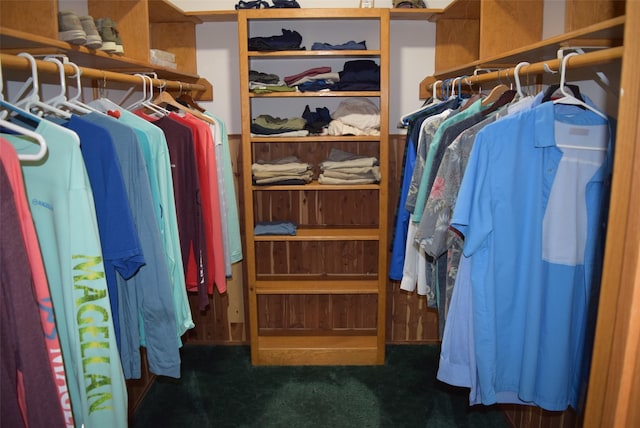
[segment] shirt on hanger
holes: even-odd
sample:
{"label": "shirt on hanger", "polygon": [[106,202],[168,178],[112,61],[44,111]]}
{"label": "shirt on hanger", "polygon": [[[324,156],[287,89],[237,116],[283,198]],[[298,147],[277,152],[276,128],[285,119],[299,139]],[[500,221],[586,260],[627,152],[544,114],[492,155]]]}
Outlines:
{"label": "shirt on hanger", "polygon": [[[576,407],[585,387],[584,342],[588,324],[590,297],[597,293],[597,277],[603,258],[597,243],[601,241],[603,204],[607,199],[606,182],[611,170],[610,146],[607,124],[593,113],[571,106],[544,103],[532,110],[505,118],[484,128],[476,138],[462,183],[451,224],[465,235],[464,254],[472,257],[473,320],[479,382],[483,404],[499,403],[503,394],[516,394],[519,399],[549,410],[563,410],[569,405]],[[555,232],[566,220],[572,218],[585,239],[558,242]],[[560,143],[589,140],[606,151],[559,149]],[[576,195],[576,199],[562,198],[554,199],[554,195]],[[573,169],[575,173],[565,174],[563,169]],[[581,198],[585,202],[582,206],[575,203]]]}
{"label": "shirt on hanger", "polygon": [[[121,357],[126,378],[139,378],[141,374],[139,349],[141,344],[146,345],[149,370],[156,374],[180,378],[180,368],[179,343],[175,334],[175,314],[171,292],[171,286],[157,222],[149,220],[154,218],[153,205],[146,167],[135,132],[128,126],[109,116],[93,112],[83,117],[88,121],[101,126],[109,132],[114,142],[114,146],[123,175],[127,196],[146,262],[133,277],[127,280],[118,276],[123,336],[121,351]],[[139,320],[141,318],[145,336],[145,343],[141,341],[139,331]]]}
{"label": "shirt on hanger", "polygon": [[[63,356],[75,424],[98,427],[127,426],[127,392],[116,343],[101,250],[93,197],[81,152],[77,135],[66,129],[42,119],[34,130],[44,137],[49,148],[43,162],[24,162],[22,167],[28,198],[41,249],[56,317],[56,324]],[[12,135],[6,137],[19,153],[31,153],[35,151],[32,143]]]}
{"label": "shirt on hanger", "polygon": [[[0,250],[0,280],[2,297],[0,301],[0,347],[2,358],[0,369],[2,402],[0,406],[0,418],[4,426],[23,426],[23,420],[31,426],[64,427],[63,410],[60,405],[48,354],[48,349],[40,322],[38,303],[34,294],[29,258],[22,234],[19,213],[15,203],[14,190],[2,163],[0,163]],[[0,140],[0,147],[6,151],[5,142]],[[16,192],[24,192],[19,187]],[[17,157],[10,145],[13,155]]]}
{"label": "shirt on hanger", "polygon": [[64,365],[62,359],[62,352],[56,328],[54,310],[52,304],[51,296],[36,232],[26,196],[26,191],[17,154],[10,142],[0,138],[0,161],[6,172],[11,186],[14,190],[14,198],[29,262],[35,295],[38,303],[41,324],[44,335],[51,372],[56,385],[56,391],[67,428],[74,426]]}

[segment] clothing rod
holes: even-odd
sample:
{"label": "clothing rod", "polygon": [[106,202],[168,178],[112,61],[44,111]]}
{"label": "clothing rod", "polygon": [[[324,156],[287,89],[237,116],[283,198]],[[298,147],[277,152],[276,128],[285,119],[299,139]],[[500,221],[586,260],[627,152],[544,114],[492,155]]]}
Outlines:
{"label": "clothing rod", "polygon": [[[128,83],[142,86],[143,80],[139,77],[129,74],[115,72],[84,67],[79,67],[83,78],[87,78],[99,80]],[[152,78],[153,86],[170,90],[199,91],[205,92],[207,88],[201,84],[176,81]],[[0,66],[4,68],[31,71],[30,61],[26,58],[14,55],[0,53]],[[58,66],[52,62],[36,59],[37,71],[57,75],[59,72]],[[64,64],[64,74],[67,76],[75,76],[75,69],[70,65]]]}
{"label": "clothing rod", "polygon": [[[613,61],[622,58],[624,47],[620,46],[586,53],[570,57],[566,62],[567,69],[574,69],[578,68],[598,65]],[[500,70],[473,76],[464,77],[460,80],[460,84],[465,85],[476,85],[480,83],[497,81],[508,78],[513,77],[515,73],[515,66]],[[546,67],[558,72],[561,66],[562,59],[555,58],[522,66],[519,70],[520,79],[526,75],[535,75],[547,73]],[[436,88],[443,83],[438,82]]]}

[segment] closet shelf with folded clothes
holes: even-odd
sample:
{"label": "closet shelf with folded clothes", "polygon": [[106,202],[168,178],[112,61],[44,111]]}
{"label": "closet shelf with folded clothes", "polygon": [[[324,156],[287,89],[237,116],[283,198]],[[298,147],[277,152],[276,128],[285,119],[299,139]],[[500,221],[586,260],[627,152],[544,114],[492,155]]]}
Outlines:
{"label": "closet shelf with folded clothes", "polygon": [[[385,9],[270,9],[238,11],[242,128],[243,184],[245,196],[245,216],[247,275],[252,362],[258,365],[357,364],[383,364],[385,347],[388,162],[389,11]],[[295,235],[285,233],[265,235],[254,233],[254,228],[263,222],[284,222],[297,224]],[[326,29],[343,24],[354,39],[340,40]],[[302,318],[280,319],[273,310],[286,304],[291,314],[309,314]],[[317,302],[328,308],[319,313]],[[348,308],[348,315],[338,308]]]}

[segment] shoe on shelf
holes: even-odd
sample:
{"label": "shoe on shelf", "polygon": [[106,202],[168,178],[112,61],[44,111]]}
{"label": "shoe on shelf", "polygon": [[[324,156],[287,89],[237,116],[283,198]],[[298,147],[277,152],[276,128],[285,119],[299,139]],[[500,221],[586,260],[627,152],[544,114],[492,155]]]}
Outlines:
{"label": "shoe on shelf", "polygon": [[58,11],[58,29],[59,39],[75,45],[82,45],[86,43],[87,37],[80,20],[74,11]]}
{"label": "shoe on shelf", "polygon": [[100,49],[102,46],[102,39],[96,27],[93,17],[89,16],[82,16],[79,18],[86,35],[86,41],[84,44],[87,48],[96,49]]}
{"label": "shoe on shelf", "polygon": [[123,46],[117,30],[115,22],[109,18],[100,18],[95,21],[99,33],[102,39],[102,47],[99,49],[109,53],[123,54]]}

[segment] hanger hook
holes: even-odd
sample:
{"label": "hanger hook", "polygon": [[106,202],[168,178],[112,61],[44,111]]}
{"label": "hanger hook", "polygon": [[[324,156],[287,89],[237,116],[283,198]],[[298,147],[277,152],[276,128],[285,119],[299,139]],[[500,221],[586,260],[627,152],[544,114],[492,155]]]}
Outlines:
{"label": "hanger hook", "polygon": [[66,96],[66,77],[65,73],[64,66],[61,61],[54,57],[45,57],[45,61],[52,62],[57,66],[59,73],[59,75],[61,90],[59,95],[61,98]]}
{"label": "hanger hook", "polygon": [[521,68],[526,65],[527,67],[531,63],[524,61],[516,65],[516,66],[514,70],[514,77],[516,84],[516,89],[518,97],[523,97],[524,95],[522,89],[519,72],[520,73]]}
{"label": "hanger hook", "polygon": [[565,96],[569,96],[565,89],[566,77],[566,70],[567,62],[570,57],[578,55],[579,54],[575,52],[571,52],[562,58],[561,66],[560,71],[560,87],[561,93]]}
{"label": "hanger hook", "polygon": [[142,83],[142,99],[143,101],[146,100],[147,94],[147,84],[146,79],[144,75],[138,73],[134,75],[138,77],[141,79]]}
{"label": "hanger hook", "polygon": [[76,95],[72,98],[71,97],[70,101],[76,101],[80,99],[82,90],[81,75],[82,73],[78,65],[72,62],[69,62],[69,65],[73,68],[75,72],[74,74],[69,77],[71,77],[76,79],[77,91]]}
{"label": "hanger hook", "polygon": [[432,95],[435,100],[438,100],[437,93],[437,88],[436,88],[439,83],[442,83],[442,80],[436,80],[432,85]]}
{"label": "hanger hook", "polygon": [[39,83],[38,78],[37,65],[35,59],[31,54],[25,52],[21,52],[17,55],[25,58],[29,61],[31,70],[33,91],[33,96],[37,99],[39,99],[38,91],[39,89]]}

